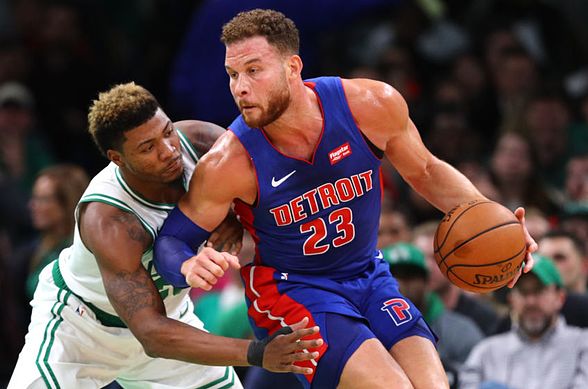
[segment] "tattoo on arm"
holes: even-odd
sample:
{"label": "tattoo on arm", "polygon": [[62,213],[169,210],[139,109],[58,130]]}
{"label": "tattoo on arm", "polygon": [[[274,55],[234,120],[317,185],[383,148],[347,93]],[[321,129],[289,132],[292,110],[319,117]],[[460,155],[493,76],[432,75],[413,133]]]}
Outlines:
{"label": "tattoo on arm", "polygon": [[136,313],[144,308],[153,308],[158,311],[165,312],[165,308],[156,288],[146,270],[141,266],[132,272],[120,271],[113,275],[109,280],[107,287],[111,301],[116,311],[126,321],[130,321]]}
{"label": "tattoo on arm", "polygon": [[[165,312],[164,306],[156,288],[150,276],[145,268],[140,263],[136,270],[132,271],[119,271],[111,275],[105,282],[109,297],[113,306],[119,315],[127,321],[131,320],[135,313],[144,308],[154,308],[161,312]],[[132,241],[138,242],[144,249],[148,247],[151,242],[151,237],[143,227],[135,215],[127,212],[122,212],[112,217],[114,223],[119,223],[122,233],[126,232],[128,238]]]}
{"label": "tattoo on arm", "polygon": [[113,221],[124,225],[124,229],[125,229],[130,239],[144,244],[145,248],[149,245],[151,241],[151,237],[144,228],[139,221],[136,216],[130,213],[126,212],[121,212],[120,214],[113,216]]}

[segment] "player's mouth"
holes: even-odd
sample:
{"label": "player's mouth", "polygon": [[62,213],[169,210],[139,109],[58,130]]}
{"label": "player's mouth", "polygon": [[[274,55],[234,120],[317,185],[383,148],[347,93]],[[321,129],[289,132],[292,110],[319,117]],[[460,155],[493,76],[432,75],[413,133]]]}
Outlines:
{"label": "player's mouth", "polygon": [[179,156],[175,159],[169,164],[168,165],[165,169],[165,173],[173,173],[182,168],[183,165],[182,162],[181,156]]}
{"label": "player's mouth", "polygon": [[258,107],[257,105],[249,104],[239,104],[239,107],[242,113],[248,111],[250,111]]}

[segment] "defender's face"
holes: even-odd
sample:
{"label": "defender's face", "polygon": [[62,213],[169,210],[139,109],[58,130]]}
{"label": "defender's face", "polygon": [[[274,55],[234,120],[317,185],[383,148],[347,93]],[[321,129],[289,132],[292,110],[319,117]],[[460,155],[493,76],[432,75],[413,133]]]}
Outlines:
{"label": "defender's face", "polygon": [[257,128],[265,126],[277,120],[288,107],[290,100],[290,87],[286,78],[287,60],[279,51],[268,43],[265,37],[256,36],[232,44],[226,47],[225,67],[230,79],[230,89],[234,99],[246,123],[251,127]]}
{"label": "defender's face", "polygon": [[148,121],[124,134],[126,138],[122,146],[123,153],[114,152],[116,156],[112,160],[140,180],[152,182],[166,183],[176,181],[183,174],[183,164],[181,156],[179,136],[171,121],[162,110],[158,109],[155,115]]}

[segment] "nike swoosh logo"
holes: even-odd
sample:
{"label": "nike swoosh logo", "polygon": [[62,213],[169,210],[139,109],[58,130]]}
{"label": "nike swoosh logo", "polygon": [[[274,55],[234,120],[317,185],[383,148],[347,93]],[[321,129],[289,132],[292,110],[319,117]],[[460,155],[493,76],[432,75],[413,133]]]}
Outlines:
{"label": "nike swoosh logo", "polygon": [[272,181],[271,183],[272,187],[276,188],[284,182],[297,171],[295,170],[278,180],[275,179],[275,177],[272,177]]}
{"label": "nike swoosh logo", "polygon": [[375,258],[376,259],[383,259],[383,255],[381,251],[380,250]]}

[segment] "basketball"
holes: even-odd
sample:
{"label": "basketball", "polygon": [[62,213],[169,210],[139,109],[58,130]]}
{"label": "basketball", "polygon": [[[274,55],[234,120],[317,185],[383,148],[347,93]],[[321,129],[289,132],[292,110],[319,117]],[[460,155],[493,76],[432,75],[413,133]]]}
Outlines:
{"label": "basketball", "polygon": [[487,293],[507,285],[520,269],[526,253],[526,243],[523,228],[513,212],[495,202],[484,200],[479,200],[461,204],[449,211],[440,222],[435,234],[434,245],[434,251],[435,259],[442,273],[454,284],[463,289],[478,293]]}

